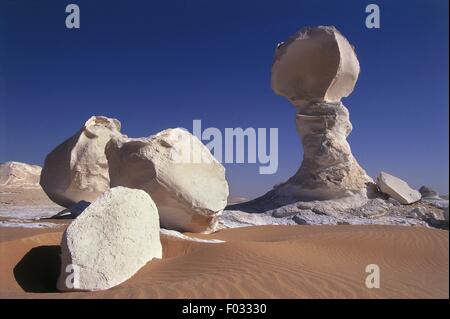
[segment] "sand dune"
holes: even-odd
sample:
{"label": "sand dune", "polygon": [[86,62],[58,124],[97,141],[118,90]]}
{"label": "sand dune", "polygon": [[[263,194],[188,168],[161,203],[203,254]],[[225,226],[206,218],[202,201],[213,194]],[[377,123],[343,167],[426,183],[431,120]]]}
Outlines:
{"label": "sand dune", "polygon": [[[128,281],[107,291],[91,292],[59,293],[54,288],[59,269],[59,243],[63,229],[0,229],[0,297],[13,298],[180,298],[449,298],[449,240],[447,231],[414,227],[382,226],[259,226],[224,230],[211,235],[187,234],[198,238],[224,240],[226,243],[209,243],[180,240],[162,235],[164,259],[150,262]],[[365,266],[372,263],[379,264],[381,271],[381,289],[368,289],[365,285]]]}

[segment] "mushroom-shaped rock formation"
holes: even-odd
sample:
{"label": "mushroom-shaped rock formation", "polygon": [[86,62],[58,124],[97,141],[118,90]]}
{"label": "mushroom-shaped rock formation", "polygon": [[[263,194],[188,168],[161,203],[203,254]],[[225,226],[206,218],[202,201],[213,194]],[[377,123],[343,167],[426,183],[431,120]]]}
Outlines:
{"label": "mushroom-shaped rock formation", "polygon": [[340,198],[357,194],[367,196],[368,185],[374,182],[359,165],[353,155],[346,139],[352,129],[348,110],[340,101],[342,97],[348,96],[352,92],[359,74],[360,67],[354,50],[347,40],[334,27],[321,26],[303,29],[277,48],[272,69],[272,88],[278,94],[286,97],[297,109],[296,121],[297,129],[301,137],[304,150],[303,162],[298,172],[287,182],[274,189],[277,195],[292,197],[302,200],[323,200]]}
{"label": "mushroom-shaped rock formation", "polygon": [[113,119],[102,116],[92,116],[76,134],[58,146],[47,156],[41,173],[40,184],[50,199],[61,206],[68,207],[78,202],[83,201],[92,202],[100,195],[109,188],[109,182],[108,163],[105,154],[105,146],[113,136],[121,136],[120,129],[121,124],[117,119]]}
{"label": "mushroom-shaped rock formation", "polygon": [[340,102],[341,98],[349,95],[355,86],[360,70],[359,63],[353,48],[337,29],[331,26],[321,26],[304,28],[282,43],[277,46],[272,67],[272,88],[276,94],[286,97],[297,109],[296,124],[304,149],[303,162],[297,173],[286,182],[278,185],[261,197],[248,202],[230,206],[229,208],[250,212],[263,212],[297,202],[332,200],[352,198],[353,204],[364,204],[372,193],[376,191],[376,186],[373,181],[360,166],[352,155],[350,147],[346,139],[352,129],[347,108]]}
{"label": "mushroom-shaped rock formation", "polygon": [[185,130],[178,128],[174,129],[167,129],[151,137],[134,139],[128,138],[113,138],[107,146],[106,151],[110,169],[110,179],[111,187],[118,186],[141,189],[147,192],[155,202],[158,208],[161,224],[165,228],[182,231],[201,232],[213,230],[218,216],[226,206],[228,194],[228,186],[225,176],[225,169],[211,154],[207,147],[202,144],[200,140]]}

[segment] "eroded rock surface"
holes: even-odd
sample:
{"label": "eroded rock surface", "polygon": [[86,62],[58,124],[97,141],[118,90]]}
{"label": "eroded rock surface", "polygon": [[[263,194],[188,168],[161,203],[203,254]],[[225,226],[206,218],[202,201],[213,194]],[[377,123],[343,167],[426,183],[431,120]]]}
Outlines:
{"label": "eroded rock surface", "polygon": [[116,187],[107,191],[83,211],[81,215],[70,224],[64,233],[61,245],[61,271],[57,286],[59,290],[64,291],[82,290],[86,291],[105,290],[120,284],[132,276],[151,259],[162,257],[162,248],[160,240],[160,227],[157,207],[149,195],[141,190],[130,189],[123,187]]}
{"label": "eroded rock surface", "polygon": [[40,166],[34,165],[18,162],[12,161],[7,162],[0,164],[0,188],[40,188],[39,184],[39,180],[42,168]]}
{"label": "eroded rock surface", "polygon": [[327,103],[310,103],[298,109],[296,117],[297,129],[301,137],[304,151],[303,160],[299,171],[286,183],[278,187],[276,191],[280,194],[289,194],[304,200],[323,200],[339,198],[361,194],[368,195],[368,191],[373,191],[373,181],[360,166],[352,154],[350,147],[346,139],[352,130],[352,126],[349,119],[349,112],[342,103],[331,104]]}
{"label": "eroded rock surface", "polygon": [[181,231],[204,232],[214,227],[218,216],[226,206],[228,194],[228,186],[225,176],[225,169],[211,154],[209,150],[194,136],[185,130],[177,128],[178,129],[168,129],[148,138],[130,139],[119,138],[111,140],[106,150],[110,168],[111,187],[118,186],[123,186],[145,190],[152,198],[158,207],[162,227]]}
{"label": "eroded rock surface", "polygon": [[360,70],[359,63],[353,48],[337,29],[331,26],[306,27],[277,47],[272,68],[272,87],[275,93],[285,97],[297,108],[296,121],[297,129],[301,137],[304,153],[302,164],[297,173],[285,183],[277,186],[261,200],[274,199],[284,204],[296,201],[339,199],[345,197],[362,195],[368,197],[376,190],[373,181],[360,166],[352,154],[350,147],[346,139],[352,129],[348,110],[341,102],[341,98],[348,96],[354,89]]}
{"label": "eroded rock surface", "polygon": [[[339,199],[303,202],[301,201],[274,208],[270,205],[263,206],[261,202],[253,202],[253,206],[244,204],[228,206],[219,218],[217,229],[251,226],[256,225],[340,225],[344,224],[353,225],[390,225],[421,226],[448,229],[448,207],[444,209],[438,208],[426,202],[419,202],[409,205],[404,205],[389,198],[377,198],[369,199],[364,196],[353,196]],[[256,203],[261,206],[256,207]]]}
{"label": "eroded rock surface", "polygon": [[50,199],[61,206],[68,207],[80,201],[92,202],[100,195],[109,188],[109,180],[108,163],[105,154],[105,147],[111,138],[122,136],[120,133],[120,123],[117,119],[113,119],[102,116],[92,116],[76,134],[58,146],[46,157],[44,166],[41,173],[40,184]]}
{"label": "eroded rock surface", "polygon": [[292,103],[297,104],[301,101],[318,102],[338,102],[352,92],[356,83],[360,70],[359,63],[353,48],[345,37],[334,26],[320,26],[303,28],[277,47],[272,68],[272,88],[276,93],[289,99]]}

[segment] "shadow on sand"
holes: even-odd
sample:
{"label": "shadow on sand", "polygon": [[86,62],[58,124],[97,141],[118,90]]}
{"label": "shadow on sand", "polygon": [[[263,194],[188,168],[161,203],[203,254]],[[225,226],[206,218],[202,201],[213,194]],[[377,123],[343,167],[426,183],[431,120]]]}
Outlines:
{"label": "shadow on sand", "polygon": [[60,270],[60,247],[56,245],[54,246],[42,246],[33,248],[18,262],[13,271],[16,280],[25,292],[42,293],[47,293],[58,292],[56,285]]}

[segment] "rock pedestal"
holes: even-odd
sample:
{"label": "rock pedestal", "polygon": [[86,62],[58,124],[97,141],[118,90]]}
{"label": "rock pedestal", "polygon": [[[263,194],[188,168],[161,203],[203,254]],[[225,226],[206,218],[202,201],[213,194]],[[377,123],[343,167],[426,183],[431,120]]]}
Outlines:
{"label": "rock pedestal", "polygon": [[359,165],[353,155],[346,139],[352,129],[348,110],[339,100],[351,93],[356,83],[360,70],[359,63],[353,48],[345,38],[333,27],[319,27],[302,29],[284,43],[278,44],[272,69],[272,87],[275,93],[286,97],[297,109],[296,122],[297,129],[301,137],[304,151],[303,162],[298,172],[287,182],[275,188],[274,193],[278,196],[293,197],[299,200],[323,200],[339,198],[357,194],[367,196],[368,186],[374,182]]}
{"label": "rock pedestal", "polygon": [[349,145],[346,139],[352,129],[348,111],[344,105],[340,103],[313,102],[297,109],[296,125],[302,141],[304,152],[303,161],[299,170],[287,183],[281,186],[280,191],[291,194],[306,200],[318,200],[339,198],[360,193],[366,189],[368,183],[372,182],[353,156]]}

